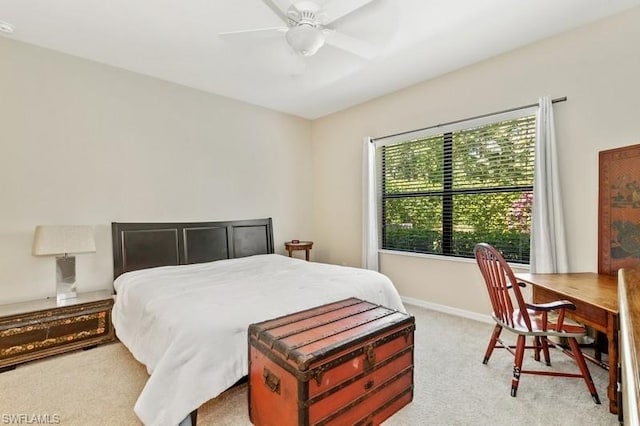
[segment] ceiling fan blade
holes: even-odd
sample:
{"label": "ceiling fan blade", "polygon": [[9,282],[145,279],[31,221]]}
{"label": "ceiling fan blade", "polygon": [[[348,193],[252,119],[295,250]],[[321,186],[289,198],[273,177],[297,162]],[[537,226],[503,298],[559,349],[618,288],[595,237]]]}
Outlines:
{"label": "ceiling fan blade", "polygon": [[326,43],[339,49],[349,52],[366,59],[372,59],[378,55],[378,49],[369,43],[364,41],[333,30],[325,29],[323,31]]}
{"label": "ceiling fan blade", "polygon": [[288,27],[279,26],[281,27],[274,27],[255,29],[234,31],[218,33],[218,36],[224,39],[237,39],[244,38],[249,39],[250,37],[253,41],[257,37],[261,38],[274,37],[278,37],[285,33],[288,29]]}
{"label": "ceiling fan blade", "polygon": [[285,24],[288,24],[290,19],[287,14],[289,8],[291,7],[292,3],[290,0],[262,0]]}
{"label": "ceiling fan blade", "polygon": [[327,15],[327,20],[323,25],[327,25],[332,23],[373,1],[374,0],[333,0],[324,5],[322,11]]}

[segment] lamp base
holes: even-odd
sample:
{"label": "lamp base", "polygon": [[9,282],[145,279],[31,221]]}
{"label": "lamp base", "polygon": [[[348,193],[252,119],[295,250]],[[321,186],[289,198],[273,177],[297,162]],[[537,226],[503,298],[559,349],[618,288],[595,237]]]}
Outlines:
{"label": "lamp base", "polygon": [[58,302],[76,297],[75,284],[75,257],[66,255],[64,256],[56,257],[56,276],[57,285],[56,289],[57,299]]}
{"label": "lamp base", "polygon": [[75,283],[57,283],[57,300],[58,302],[70,299],[76,298],[77,295],[75,289]]}

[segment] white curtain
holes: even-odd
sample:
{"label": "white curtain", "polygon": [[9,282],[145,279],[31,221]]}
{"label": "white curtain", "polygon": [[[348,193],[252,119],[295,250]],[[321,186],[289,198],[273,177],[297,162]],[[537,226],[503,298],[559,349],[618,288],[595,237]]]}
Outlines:
{"label": "white curtain", "polygon": [[362,191],[363,195],[362,250],[362,268],[378,271],[378,233],[376,179],[376,163],[375,146],[370,137],[365,137],[363,143],[363,180]]}
{"label": "white curtain", "polygon": [[531,273],[561,273],[569,271],[567,256],[561,195],[556,150],[556,143],[552,105],[549,97],[543,97],[539,101],[536,123],[536,131],[534,181],[534,194],[532,214],[530,269]]}

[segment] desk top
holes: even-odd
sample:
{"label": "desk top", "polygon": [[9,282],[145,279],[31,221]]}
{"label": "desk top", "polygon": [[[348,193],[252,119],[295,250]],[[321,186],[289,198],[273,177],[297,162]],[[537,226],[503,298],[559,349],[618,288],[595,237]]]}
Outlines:
{"label": "desk top", "polygon": [[616,314],[618,314],[617,276],[593,273],[575,273],[541,274],[519,273],[515,275],[517,279],[529,284],[547,289],[556,293],[576,299]]}

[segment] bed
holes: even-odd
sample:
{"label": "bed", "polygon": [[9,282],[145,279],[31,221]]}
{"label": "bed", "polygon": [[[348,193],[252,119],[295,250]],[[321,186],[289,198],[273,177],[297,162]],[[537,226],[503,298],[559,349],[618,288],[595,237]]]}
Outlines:
{"label": "bed", "polygon": [[112,319],[117,336],[139,362],[145,365],[150,376],[135,405],[135,412],[145,425],[176,425],[205,402],[217,396],[247,374],[248,365],[247,344],[247,328],[249,324],[350,297],[356,297],[399,310],[405,311],[396,289],[388,278],[377,272],[348,267],[316,263],[274,254],[272,219],[221,222],[171,223],[112,223],[115,301]]}

